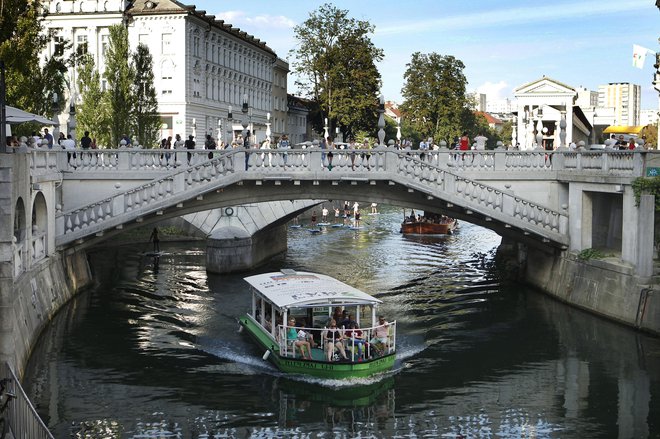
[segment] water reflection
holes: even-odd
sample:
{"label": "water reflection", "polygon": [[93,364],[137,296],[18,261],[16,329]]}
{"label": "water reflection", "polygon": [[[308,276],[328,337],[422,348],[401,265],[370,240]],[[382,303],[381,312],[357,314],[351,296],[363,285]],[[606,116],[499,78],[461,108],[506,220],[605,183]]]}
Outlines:
{"label": "water reflection", "polygon": [[293,229],[289,233],[289,252],[258,270],[264,272],[286,267],[323,272],[373,293],[384,301],[383,312],[399,323],[398,362],[392,374],[362,381],[344,383],[283,375],[261,358],[261,353],[239,329],[235,319],[250,306],[243,275],[208,275],[204,268],[203,243],[170,244],[157,263],[129,248],[111,248],[92,256],[99,288],[76,297],[54,320],[35,349],[25,377],[29,394],[56,437],[121,438],[300,437],[314,436],[361,437],[426,436],[437,437],[652,437],[660,435],[660,343],[654,339],[571,308],[519,285],[502,285],[493,264],[493,249],[500,240],[495,234],[463,222],[455,235],[443,237],[402,237],[398,232],[399,214],[383,212],[361,231],[333,230],[316,235]]}

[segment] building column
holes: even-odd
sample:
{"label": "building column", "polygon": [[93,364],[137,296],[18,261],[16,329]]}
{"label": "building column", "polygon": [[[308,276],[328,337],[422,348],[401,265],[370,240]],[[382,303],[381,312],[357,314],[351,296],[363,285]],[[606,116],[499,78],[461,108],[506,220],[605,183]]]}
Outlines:
{"label": "building column", "polygon": [[566,143],[569,144],[574,141],[573,134],[573,118],[572,99],[567,101],[565,105],[566,111],[566,119],[567,123],[566,130]]}

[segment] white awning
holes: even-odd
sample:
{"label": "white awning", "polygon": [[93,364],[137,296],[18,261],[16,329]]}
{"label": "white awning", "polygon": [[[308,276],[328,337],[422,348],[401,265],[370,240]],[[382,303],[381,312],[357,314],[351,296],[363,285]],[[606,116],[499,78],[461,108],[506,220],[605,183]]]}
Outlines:
{"label": "white awning", "polygon": [[300,272],[284,270],[284,272],[273,272],[251,276],[244,279],[278,308],[282,309],[298,306],[302,307],[350,304],[377,304],[383,302],[374,297],[331,277],[320,274],[305,272]]}
{"label": "white awning", "polygon": [[53,121],[42,116],[27,112],[11,106],[5,104],[6,112],[6,119],[8,124],[18,124],[26,122],[35,122],[39,123],[43,125],[52,125],[55,123]]}

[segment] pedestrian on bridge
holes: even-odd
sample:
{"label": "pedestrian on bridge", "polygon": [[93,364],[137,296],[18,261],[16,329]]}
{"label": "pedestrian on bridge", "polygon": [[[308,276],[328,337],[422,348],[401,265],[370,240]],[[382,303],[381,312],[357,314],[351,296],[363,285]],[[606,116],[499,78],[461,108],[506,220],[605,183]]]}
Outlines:
{"label": "pedestrian on bridge", "polygon": [[[194,140],[193,141],[194,137],[193,135],[189,135],[188,140],[185,141],[184,145],[186,149],[190,150],[194,150],[196,144]],[[188,165],[190,165],[192,156],[192,153],[188,152],[187,155],[187,159]]]}

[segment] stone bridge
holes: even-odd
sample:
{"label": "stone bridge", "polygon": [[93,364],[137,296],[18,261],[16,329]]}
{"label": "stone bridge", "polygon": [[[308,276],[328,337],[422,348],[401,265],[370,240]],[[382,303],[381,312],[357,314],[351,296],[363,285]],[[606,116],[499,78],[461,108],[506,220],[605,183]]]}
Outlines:
{"label": "stone bridge", "polygon": [[379,148],[366,151],[334,150],[332,160],[321,149],[293,150],[284,153],[273,150],[225,150],[208,158],[208,151],[175,151],[120,149],[70,154],[60,151],[35,150],[29,153],[32,189],[41,190],[54,183],[54,246],[60,248],[101,238],[127,226],[200,211],[275,200],[339,199],[376,201],[405,207],[437,211],[490,228],[501,234],[550,246],[580,250],[591,246],[573,235],[583,228],[584,218],[578,211],[572,216],[570,197],[573,186],[598,186],[596,192],[632,197],[630,182],[643,174],[649,153],[636,151],[587,152],[503,151],[458,152],[443,150],[424,153]]}
{"label": "stone bridge", "polygon": [[[492,229],[502,236],[503,247],[510,246],[520,261],[534,261],[524,265],[520,278],[561,300],[656,334],[660,333],[660,308],[653,275],[655,201],[652,195],[642,195],[637,202],[631,184],[634,179],[660,169],[660,154],[655,151],[449,151],[399,151],[385,147],[368,150],[334,150],[331,161],[327,150],[252,150],[206,151],[125,149],[84,151],[36,150],[0,155],[0,323],[0,359],[23,368],[34,341],[55,311],[84,286],[93,282],[84,249],[123,231],[169,218],[195,214],[202,223],[233,227],[236,223],[249,232],[285,242],[287,234],[271,233],[299,212],[321,200],[373,202],[442,213]],[[604,249],[607,258],[586,263],[577,257],[581,250]],[[235,219],[236,212],[246,212],[251,218]]]}

